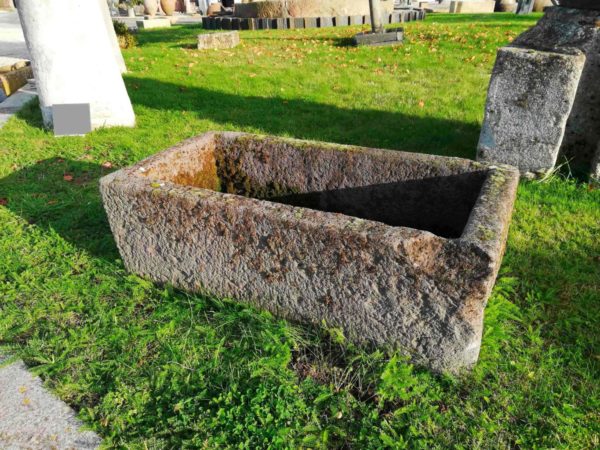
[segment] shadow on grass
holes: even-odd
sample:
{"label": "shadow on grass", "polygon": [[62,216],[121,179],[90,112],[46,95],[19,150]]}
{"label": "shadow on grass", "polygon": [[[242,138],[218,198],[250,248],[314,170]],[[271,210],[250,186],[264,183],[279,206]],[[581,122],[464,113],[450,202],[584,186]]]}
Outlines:
{"label": "shadow on grass", "polygon": [[101,201],[98,184],[99,178],[107,174],[108,170],[99,165],[83,161],[66,160],[61,158],[51,158],[19,170],[0,180],[0,195],[7,199],[7,207],[30,223],[47,230],[52,230],[77,247],[86,250],[94,256],[109,260],[118,259],[118,254]]}
{"label": "shadow on grass", "polygon": [[251,131],[267,134],[292,136],[297,138],[393,149],[474,159],[480,131],[479,124],[433,117],[419,117],[397,112],[368,109],[347,109],[332,105],[299,99],[289,99],[278,97],[266,97],[238,95],[151,79],[127,76],[126,80],[132,103],[154,109],[186,113],[193,112],[199,119],[208,119],[223,125],[228,129]]}

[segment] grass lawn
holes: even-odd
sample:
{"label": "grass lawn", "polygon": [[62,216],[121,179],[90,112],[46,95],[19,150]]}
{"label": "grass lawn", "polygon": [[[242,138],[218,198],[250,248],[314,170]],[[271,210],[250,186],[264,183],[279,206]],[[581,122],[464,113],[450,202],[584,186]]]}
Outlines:
{"label": "grass lawn", "polygon": [[127,274],[120,259],[99,198],[98,178],[112,170],[130,164],[183,139],[210,130],[236,130],[473,158],[480,130],[488,80],[497,50],[541,17],[497,14],[477,16],[432,15],[424,22],[406,24],[407,44],[394,48],[351,48],[347,39],[360,28],[242,32],[242,44],[233,50],[201,52],[193,49],[198,28],[183,27],[139,33],[139,47],[124,52],[129,69],[126,82],[139,123],[135,129],[101,129],[86,136],[56,139],[42,128],[38,105],[31,105],[0,131],[0,344],[22,358],[45,379],[47,386],[79,411],[81,418],[104,438],[107,447],[130,448],[474,448],[597,448],[600,444],[599,352],[600,256],[600,189],[559,175],[544,182],[521,182],[503,267],[486,312],[484,340],[479,364],[471,373],[456,377],[434,375],[412,366],[392,351],[358,348],[347,343],[337,330],[296,325],[231,301],[188,295]]}

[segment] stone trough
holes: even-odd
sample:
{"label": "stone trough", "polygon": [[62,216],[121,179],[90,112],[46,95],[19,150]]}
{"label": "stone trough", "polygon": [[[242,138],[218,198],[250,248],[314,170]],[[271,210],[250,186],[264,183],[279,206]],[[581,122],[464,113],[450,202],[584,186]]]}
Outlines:
{"label": "stone trough", "polygon": [[507,166],[493,166],[461,159],[235,133],[208,133],[191,139],[128,168],[110,174],[101,180],[102,197],[116,242],[128,270],[161,283],[169,283],[188,291],[214,294],[253,304],[291,320],[341,327],[352,341],[398,347],[411,354],[416,362],[438,371],[457,371],[476,363],[481,342],[484,308],[501,262],[518,181],[518,172]]}

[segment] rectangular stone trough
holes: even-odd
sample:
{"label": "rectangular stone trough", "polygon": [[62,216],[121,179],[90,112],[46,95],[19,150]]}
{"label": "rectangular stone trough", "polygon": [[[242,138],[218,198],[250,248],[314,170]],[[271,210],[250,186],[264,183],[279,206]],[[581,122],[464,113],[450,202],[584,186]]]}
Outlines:
{"label": "rectangular stone trough", "polygon": [[509,166],[493,166],[461,159],[234,133],[208,133],[185,141],[133,166],[108,175],[101,180],[101,192],[114,237],[128,270],[148,278],[192,292],[209,293],[251,303],[290,320],[341,327],[352,341],[397,347],[412,355],[414,360],[437,371],[456,371],[476,363],[481,342],[484,308],[501,262],[518,181],[518,172]]}

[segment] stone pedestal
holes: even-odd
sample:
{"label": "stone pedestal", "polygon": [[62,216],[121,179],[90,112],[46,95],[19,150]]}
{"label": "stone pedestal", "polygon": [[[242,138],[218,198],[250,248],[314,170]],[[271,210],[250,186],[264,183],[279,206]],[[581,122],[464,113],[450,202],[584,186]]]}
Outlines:
{"label": "stone pedestal", "polygon": [[111,44],[101,8],[98,1],[80,0],[63,0],[59,7],[53,2],[41,2],[37,0],[19,0],[20,18],[26,42],[31,55],[32,65],[39,93],[40,105],[45,125],[52,126],[52,105],[90,103],[92,127],[119,126],[135,126],[135,117]]}
{"label": "stone pedestal", "polygon": [[[560,144],[560,159],[569,161],[571,169],[578,174],[588,173],[595,178],[600,178],[600,153],[599,149],[600,135],[600,26],[600,2],[585,3],[596,5],[597,9],[580,9],[560,7],[547,8],[545,16],[535,26],[516,38],[512,44],[513,46],[546,52],[568,53],[579,49],[586,58],[572,107],[566,123],[564,136]],[[542,96],[548,85],[557,80],[563,80],[564,73],[548,71],[545,67],[540,66],[526,77],[531,78],[537,71],[544,71],[546,79],[539,79]],[[515,142],[514,151],[517,153],[527,151],[529,141]],[[585,4],[583,0],[578,3],[574,0],[570,0],[569,4]],[[513,95],[509,90],[504,93],[498,92],[498,95]],[[534,123],[535,118],[532,114],[529,124]],[[514,126],[523,126],[515,119]]]}
{"label": "stone pedestal", "polygon": [[550,52],[543,52],[527,49],[507,47],[499,50],[488,93],[484,122],[478,147],[478,160],[493,163],[507,164],[518,167],[522,173],[546,173],[555,166],[566,125],[577,90],[585,59],[581,52],[575,51],[569,54]]}

